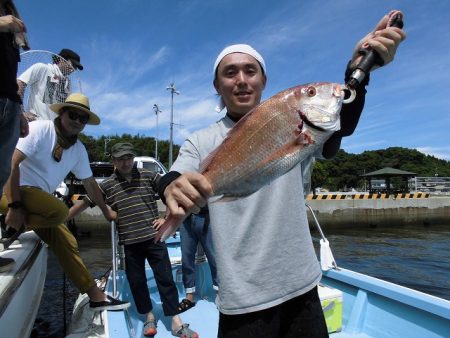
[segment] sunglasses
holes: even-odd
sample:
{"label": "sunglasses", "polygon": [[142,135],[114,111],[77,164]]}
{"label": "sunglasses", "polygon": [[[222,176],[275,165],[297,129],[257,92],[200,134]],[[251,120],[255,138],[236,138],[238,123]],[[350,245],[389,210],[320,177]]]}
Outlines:
{"label": "sunglasses", "polygon": [[69,118],[72,120],[78,120],[80,123],[85,124],[89,121],[89,117],[91,117],[87,114],[80,114],[72,110],[69,110],[68,113]]}

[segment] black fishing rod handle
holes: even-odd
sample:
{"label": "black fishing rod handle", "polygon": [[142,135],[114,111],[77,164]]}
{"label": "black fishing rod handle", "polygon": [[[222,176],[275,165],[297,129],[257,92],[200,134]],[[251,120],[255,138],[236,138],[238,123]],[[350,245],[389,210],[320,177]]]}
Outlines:
{"label": "black fishing rod handle", "polygon": [[[364,56],[361,61],[356,67],[356,68],[347,84],[349,88],[355,88],[361,83],[365,76],[369,73],[373,66],[377,65],[382,66],[384,65],[384,61],[376,51],[372,49],[368,50],[367,49],[363,49],[358,52]],[[396,27],[402,29],[403,27],[402,14],[396,14],[392,19],[388,27]]]}

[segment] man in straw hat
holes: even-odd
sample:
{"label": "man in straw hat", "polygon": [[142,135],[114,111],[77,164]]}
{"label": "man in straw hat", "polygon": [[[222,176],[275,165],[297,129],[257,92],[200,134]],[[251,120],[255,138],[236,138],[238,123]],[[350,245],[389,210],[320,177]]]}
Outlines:
{"label": "man in straw hat", "polygon": [[[218,273],[219,289],[216,304],[220,312],[218,334],[219,338],[260,337],[328,337],[327,329],[317,289],[321,273],[310,235],[303,192],[303,163],[299,163],[288,172],[249,196],[215,203],[208,203],[211,222],[211,229]],[[209,181],[199,173],[200,164],[222,141],[233,126],[259,104],[267,79],[267,69],[262,55],[249,45],[240,44],[226,47],[217,57],[213,70],[213,84],[226,110],[226,116],[216,123],[195,133],[183,144],[170,172],[162,177],[159,182],[158,193],[166,202],[172,216],[182,218],[191,212],[197,213],[208,201],[213,192]],[[370,46],[378,52],[386,64],[393,60],[397,48],[406,35],[400,28],[388,27],[388,15],[378,23],[375,29],[357,44],[346,74],[348,78],[361,59],[359,51]],[[362,111],[368,81],[364,81],[357,89],[356,99],[342,108],[341,127],[315,156],[329,158],[337,154],[342,137],[352,135]]]}
{"label": "man in straw hat", "polygon": [[5,193],[0,202],[0,212],[6,215],[6,224],[19,232],[24,226],[30,230],[34,230],[56,255],[65,272],[81,293],[87,293],[90,299],[90,307],[95,310],[120,310],[128,307],[129,303],[120,301],[104,294],[98,287],[80,257],[76,240],[72,234],[64,224],[68,214],[68,209],[64,203],[51,194],[70,171],[80,178],[89,195],[98,205],[107,219],[111,220],[115,218],[115,213],[105,205],[102,194],[94,178],[89,165],[88,155],[84,145],[78,138],[79,133],[83,130],[86,124],[97,125],[101,122],[99,117],[91,111],[88,98],[84,94],[75,93],[70,95],[64,103],[55,104],[50,107],[58,116],[54,121],[45,120],[31,122],[28,136],[18,141],[12,160],[10,177],[5,186]]}
{"label": "man in straw hat", "polygon": [[19,88],[18,92],[22,99],[24,98],[25,87],[29,86],[28,104],[26,114],[29,121],[37,119],[44,119],[53,120],[57,115],[49,107],[50,104],[59,103],[63,103],[71,91],[71,85],[69,75],[78,69],[83,71],[83,67],[80,61],[80,57],[77,53],[70,49],[65,48],[60,51],[58,55],[53,54],[52,59],[53,63],[35,63],[18,76],[17,83]]}

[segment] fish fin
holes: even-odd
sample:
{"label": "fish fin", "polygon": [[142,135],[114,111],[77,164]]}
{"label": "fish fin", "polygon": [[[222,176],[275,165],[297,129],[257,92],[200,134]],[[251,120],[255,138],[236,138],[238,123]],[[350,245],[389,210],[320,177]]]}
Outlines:
{"label": "fish fin", "polygon": [[276,162],[281,158],[288,156],[295,156],[301,151],[305,148],[315,143],[313,136],[305,132],[303,132],[298,134],[296,138],[279,148],[268,156],[265,160],[261,162],[261,166],[265,166],[269,163]]}

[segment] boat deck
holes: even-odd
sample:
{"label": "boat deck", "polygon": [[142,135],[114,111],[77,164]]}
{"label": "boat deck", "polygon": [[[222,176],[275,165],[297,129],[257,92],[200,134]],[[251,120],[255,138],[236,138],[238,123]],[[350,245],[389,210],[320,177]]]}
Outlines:
{"label": "boat deck", "polygon": [[[403,337],[449,337],[450,327],[450,302],[439,298],[428,295],[351,271],[343,269],[339,271],[334,270],[324,273],[322,283],[342,291],[342,325],[340,331],[330,333],[330,337],[343,338],[365,338],[374,337],[378,338]],[[201,337],[217,337],[218,312],[214,302],[215,295],[210,284],[207,286],[210,275],[208,266],[206,262],[197,265],[197,280],[202,280],[206,282],[197,288],[202,295],[202,299],[197,301],[196,306],[181,315],[184,322],[191,324],[191,328],[198,332]],[[132,307],[126,312],[107,312],[107,321],[109,337],[142,337],[143,322],[145,318],[137,313],[132,301]],[[158,337],[173,337],[170,330],[170,318],[164,317],[161,304],[154,280],[150,276],[148,283],[158,327]],[[174,278],[177,283],[180,299],[184,297],[183,289],[180,277],[181,266],[175,265],[173,269]],[[126,287],[119,292],[119,296],[123,299],[132,299],[130,290]],[[119,281],[124,280],[124,275],[120,274]]]}
{"label": "boat deck", "polygon": [[[328,286],[319,292],[331,337],[342,338],[365,338],[442,337],[450,337],[450,301],[423,293],[346,269],[334,269],[323,273],[321,284]],[[183,322],[187,323],[203,338],[216,337],[219,314],[214,302],[216,294],[212,287],[212,279],[207,261],[196,264],[196,284],[197,302],[196,306],[181,315]],[[127,311],[111,312],[103,312],[102,317],[97,323],[109,338],[143,337],[142,332],[145,317],[137,313],[128,283],[124,271],[118,271],[116,279],[117,285],[117,297],[131,301],[131,306]],[[154,314],[157,320],[157,337],[164,338],[173,337],[171,333],[171,319],[164,316],[160,299],[151,269],[147,266],[147,281],[152,301]],[[168,242],[168,247],[172,262],[172,272],[178,291],[180,301],[185,296],[182,280],[181,264],[177,244]],[[110,276],[106,290],[112,295],[113,284]],[[75,335],[70,338],[80,337]]]}

